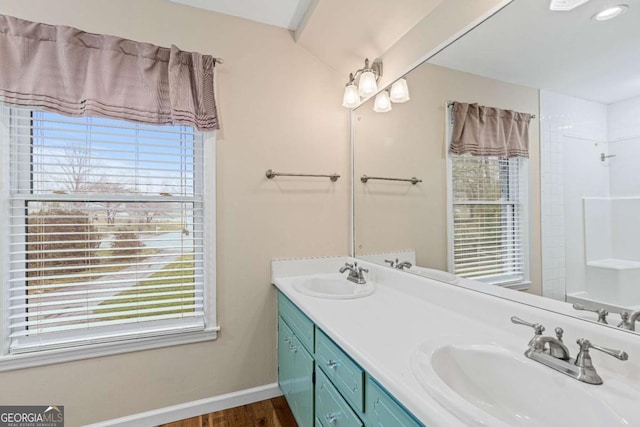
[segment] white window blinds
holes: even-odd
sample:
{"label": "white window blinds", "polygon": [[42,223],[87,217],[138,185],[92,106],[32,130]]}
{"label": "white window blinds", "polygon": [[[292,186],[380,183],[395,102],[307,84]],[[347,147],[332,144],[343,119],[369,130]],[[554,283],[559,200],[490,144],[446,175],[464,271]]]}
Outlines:
{"label": "white window blinds", "polygon": [[10,223],[8,303],[11,353],[15,353],[156,336],[204,329],[204,267],[202,168],[202,135],[188,126],[154,126],[100,118],[72,118],[50,113],[5,107],[3,111],[4,123],[9,123],[10,147]]}
{"label": "white window blinds", "polygon": [[525,198],[520,178],[525,160],[521,158],[504,158],[451,154],[452,191],[453,253],[453,265],[454,273],[462,277],[481,280],[496,284],[506,285],[523,282],[526,275],[525,255],[526,239],[523,223],[525,219],[523,208]]}

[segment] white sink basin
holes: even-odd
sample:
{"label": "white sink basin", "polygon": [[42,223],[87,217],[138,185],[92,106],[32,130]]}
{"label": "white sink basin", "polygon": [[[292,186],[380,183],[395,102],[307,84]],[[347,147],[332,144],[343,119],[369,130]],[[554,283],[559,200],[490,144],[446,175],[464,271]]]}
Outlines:
{"label": "white sink basin", "polygon": [[582,383],[531,360],[521,354],[493,344],[446,344],[442,342],[425,342],[415,353],[412,362],[414,373],[425,389],[447,409],[468,425],[505,427],[524,426],[575,426],[588,427],[640,425],[640,412],[637,408],[638,390],[631,384],[621,384],[618,379],[609,379],[613,385],[606,386],[607,378],[603,375],[605,385],[597,386]]}
{"label": "white sink basin", "polygon": [[293,284],[293,288],[297,291],[303,294],[319,298],[340,299],[347,299],[360,298],[368,296],[375,292],[376,287],[374,283],[368,282],[365,284],[357,284],[346,279],[345,275],[337,274],[327,274],[308,276],[297,278]]}

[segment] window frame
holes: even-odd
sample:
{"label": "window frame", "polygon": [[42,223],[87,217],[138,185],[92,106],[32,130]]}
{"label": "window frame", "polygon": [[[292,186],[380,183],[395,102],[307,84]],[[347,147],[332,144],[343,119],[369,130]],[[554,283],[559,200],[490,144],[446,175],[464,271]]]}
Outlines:
{"label": "window frame", "polygon": [[[478,278],[473,280],[497,286],[518,290],[528,290],[531,285],[530,273],[531,231],[529,218],[531,205],[529,191],[529,159],[522,157],[518,163],[519,167],[515,171],[511,165],[516,162],[509,162],[509,176],[518,173],[518,187],[513,189],[518,193],[518,199],[516,203],[504,203],[508,205],[517,204],[519,209],[521,236],[520,240],[522,253],[522,280],[519,276],[505,275],[489,279]],[[447,120],[445,136],[446,148],[446,175],[447,189],[446,193],[447,203],[447,261],[448,271],[453,273],[455,269],[454,237],[454,209],[455,205],[453,183],[453,155],[448,149],[450,143],[453,125],[453,118],[449,107],[445,107]]]}
{"label": "window frame", "polygon": [[[123,353],[205,341],[215,340],[220,329],[217,324],[216,307],[216,175],[216,135],[214,131],[200,132],[202,140],[202,162],[196,162],[196,174],[202,174],[203,214],[203,226],[201,231],[204,238],[203,258],[204,292],[204,314],[205,328],[201,330],[91,344],[54,349],[41,350],[25,353],[10,353],[9,289],[10,267],[9,263],[10,253],[9,247],[11,222],[10,215],[11,184],[14,173],[24,173],[30,176],[32,171],[14,171],[10,166],[10,143],[19,136],[11,129],[11,114],[28,114],[21,108],[17,109],[5,104],[0,103],[0,173],[0,200],[2,212],[0,216],[0,255],[2,259],[2,314],[0,318],[0,372],[10,370]],[[22,141],[15,141],[19,144],[26,144]]]}

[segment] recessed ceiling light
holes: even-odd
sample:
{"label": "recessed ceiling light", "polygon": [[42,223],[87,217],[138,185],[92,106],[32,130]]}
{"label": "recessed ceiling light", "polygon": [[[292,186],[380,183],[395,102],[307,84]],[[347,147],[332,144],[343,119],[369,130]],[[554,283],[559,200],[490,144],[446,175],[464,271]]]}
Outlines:
{"label": "recessed ceiling light", "polygon": [[629,6],[625,4],[622,4],[610,7],[609,7],[595,14],[591,19],[598,22],[606,21],[614,18],[626,13],[629,8]]}

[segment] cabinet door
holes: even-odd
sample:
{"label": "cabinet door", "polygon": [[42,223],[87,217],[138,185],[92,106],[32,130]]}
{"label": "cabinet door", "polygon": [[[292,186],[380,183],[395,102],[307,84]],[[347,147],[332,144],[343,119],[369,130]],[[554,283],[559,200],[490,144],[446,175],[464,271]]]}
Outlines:
{"label": "cabinet door", "polygon": [[294,334],[292,340],[290,350],[293,357],[292,389],[289,400],[291,408],[299,427],[313,427],[314,423],[314,397],[313,378],[314,362],[313,358],[306,350],[300,341]]}
{"label": "cabinet door", "polygon": [[278,380],[279,386],[283,394],[288,400],[292,392],[294,372],[294,354],[291,350],[291,341],[293,337],[293,333],[281,317],[278,320]]}
{"label": "cabinet door", "polygon": [[366,386],[365,412],[367,420],[366,425],[369,427],[418,427],[422,426],[380,386],[367,375]]}

